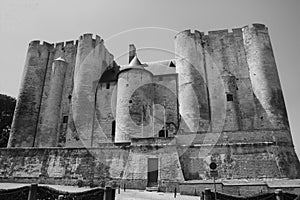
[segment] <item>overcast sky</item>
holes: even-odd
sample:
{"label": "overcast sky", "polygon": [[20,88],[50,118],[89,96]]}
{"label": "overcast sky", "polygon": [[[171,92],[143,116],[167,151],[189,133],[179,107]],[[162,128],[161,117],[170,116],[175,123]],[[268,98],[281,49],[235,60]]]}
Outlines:
{"label": "overcast sky", "polygon": [[32,40],[38,39],[47,41],[51,43],[69,40],[76,40],[82,33],[93,33],[99,35],[105,40],[106,46],[115,57],[119,64],[126,64],[128,47],[128,43],[133,43],[139,48],[152,47],[139,52],[139,57],[144,61],[167,59],[172,58],[173,44],[173,38],[176,32],[188,29],[195,29],[205,32],[213,30],[239,28],[250,23],[262,23],[268,26],[286,104],[294,142],[298,155],[300,155],[300,123],[299,118],[300,108],[298,101],[300,94],[300,68],[298,60],[300,56],[300,0],[209,0],[205,1],[199,0],[184,0],[180,1],[172,0],[110,0],[106,1],[72,0],[0,0],[0,92],[17,98],[28,44]]}

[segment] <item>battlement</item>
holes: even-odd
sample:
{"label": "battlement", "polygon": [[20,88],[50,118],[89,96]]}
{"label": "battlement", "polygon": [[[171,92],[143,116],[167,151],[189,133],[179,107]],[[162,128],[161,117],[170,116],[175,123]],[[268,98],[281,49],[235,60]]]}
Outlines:
{"label": "battlement", "polygon": [[60,49],[67,48],[77,47],[78,43],[78,40],[70,40],[72,41],[59,42],[55,43],[54,46],[56,49]]}
{"label": "battlement", "polygon": [[254,24],[247,25],[242,28],[243,31],[251,29],[254,29],[266,32],[268,32],[268,28],[263,24],[257,23],[252,23]]}
{"label": "battlement", "polygon": [[79,37],[79,41],[85,40],[83,41],[91,42],[93,46],[94,47],[104,42],[102,38],[101,40],[101,37],[97,35],[93,35],[92,33],[86,33],[84,34]]}
{"label": "battlement", "polygon": [[45,46],[48,48],[53,48],[54,45],[49,43],[45,41],[35,40],[34,40],[30,42],[29,45],[30,47],[34,47]]}
{"label": "battlement", "polygon": [[197,30],[193,30],[187,29],[189,30],[185,30],[176,34],[175,37],[175,38],[179,35],[185,35],[189,37],[191,37],[195,39],[199,39],[198,40],[202,38],[204,36],[204,32],[201,32]]}
{"label": "battlement", "polygon": [[222,30],[208,31],[208,36],[211,37],[209,36],[213,36],[216,37],[214,36],[228,35],[229,31],[229,29],[224,29]]}

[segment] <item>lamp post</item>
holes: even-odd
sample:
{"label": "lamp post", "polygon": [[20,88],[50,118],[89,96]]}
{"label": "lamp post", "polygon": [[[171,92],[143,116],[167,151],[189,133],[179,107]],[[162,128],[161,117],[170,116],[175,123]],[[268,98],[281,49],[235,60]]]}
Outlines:
{"label": "lamp post", "polygon": [[215,195],[213,196],[215,196],[215,200],[217,200],[217,195],[216,191],[217,193],[215,179],[218,175],[218,171],[216,170],[217,166],[218,165],[214,162],[211,162],[209,166],[211,170],[210,169],[210,174],[213,178],[214,187],[214,191]]}

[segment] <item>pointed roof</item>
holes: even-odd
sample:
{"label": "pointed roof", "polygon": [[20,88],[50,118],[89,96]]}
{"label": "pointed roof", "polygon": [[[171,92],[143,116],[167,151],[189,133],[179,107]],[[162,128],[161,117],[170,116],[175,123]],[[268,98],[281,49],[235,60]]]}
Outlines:
{"label": "pointed roof", "polygon": [[55,61],[60,61],[67,62],[61,57],[57,57],[59,58],[55,59]]}
{"label": "pointed roof", "polygon": [[141,66],[142,65],[140,61],[137,57],[136,54],[133,59],[131,61],[128,66],[132,67]]}
{"label": "pointed roof", "polygon": [[134,57],[129,64],[129,65],[122,67],[121,67],[120,71],[131,69],[139,69],[146,70],[143,68],[147,66],[146,64],[142,64],[138,58],[137,59],[137,55],[134,56]]}
{"label": "pointed roof", "polygon": [[137,69],[146,71],[152,74],[151,72],[145,69],[145,66],[146,68],[147,64],[142,64],[138,58],[137,59],[137,55],[134,56],[134,57],[129,64],[130,65],[125,66],[120,68],[120,70],[118,74],[124,71],[132,69]]}

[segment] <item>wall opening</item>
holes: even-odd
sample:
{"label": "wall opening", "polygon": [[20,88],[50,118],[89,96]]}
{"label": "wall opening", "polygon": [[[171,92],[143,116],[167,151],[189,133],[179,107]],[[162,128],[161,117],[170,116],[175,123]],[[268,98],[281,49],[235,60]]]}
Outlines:
{"label": "wall opening", "polygon": [[114,142],[115,138],[115,131],[116,123],[114,119],[112,122],[112,127],[111,132],[112,142]]}
{"label": "wall opening", "polygon": [[227,101],[233,101],[233,95],[231,94],[226,94]]}
{"label": "wall opening", "polygon": [[63,116],[63,123],[67,123],[68,121],[68,116]]}
{"label": "wall opening", "polygon": [[161,129],[159,132],[159,137],[163,138],[167,138],[168,136],[168,130],[164,129]]}
{"label": "wall opening", "polygon": [[148,169],[147,186],[150,187],[157,186],[158,178],[158,158],[148,158]]}

